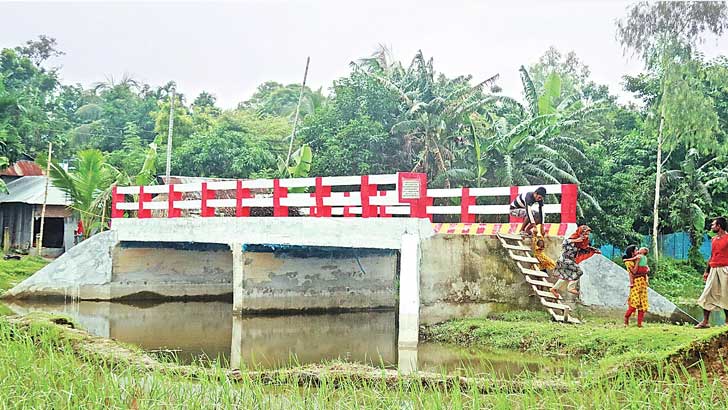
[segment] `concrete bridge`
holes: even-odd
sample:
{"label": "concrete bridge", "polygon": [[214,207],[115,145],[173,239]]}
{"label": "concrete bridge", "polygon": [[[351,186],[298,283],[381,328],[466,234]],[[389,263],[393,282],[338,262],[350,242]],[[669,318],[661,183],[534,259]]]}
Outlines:
{"label": "concrete bridge", "polygon": [[[61,297],[89,300],[230,298],[236,313],[267,312],[398,309],[400,348],[417,345],[419,325],[458,317],[481,316],[492,310],[537,307],[520,272],[510,262],[493,234],[518,232],[520,221],[508,215],[510,201],[521,192],[527,192],[537,187],[512,187],[428,189],[424,174],[401,173],[392,175],[381,175],[265,180],[204,181],[180,184],[114,188],[111,231],[95,235],[4,295],[12,298]],[[576,185],[545,185],[551,202],[543,207],[547,218],[555,221],[545,226],[550,236],[547,251],[558,257],[562,237],[575,229],[577,189]]]}

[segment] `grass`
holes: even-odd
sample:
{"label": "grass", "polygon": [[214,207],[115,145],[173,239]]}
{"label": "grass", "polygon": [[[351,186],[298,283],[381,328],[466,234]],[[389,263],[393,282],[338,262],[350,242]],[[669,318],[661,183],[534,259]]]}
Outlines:
{"label": "grass", "polygon": [[4,292],[31,275],[46,265],[49,261],[37,256],[24,256],[19,260],[8,260],[0,259],[0,292]]}
{"label": "grass", "polygon": [[703,273],[695,269],[688,260],[678,260],[670,258],[662,258],[659,263],[652,263],[655,268],[654,272],[650,278],[650,285],[654,290],[676,303],[694,303],[700,295],[704,287],[704,283],[702,279]]}
{"label": "grass", "polygon": [[646,323],[642,329],[635,326],[626,328],[615,320],[593,318],[580,325],[571,325],[548,321],[544,313],[522,312],[512,312],[500,315],[495,319],[472,319],[456,320],[433,326],[426,329],[423,335],[426,340],[482,348],[512,350],[556,358],[565,356],[576,358],[593,369],[603,373],[631,363],[655,363],[665,360],[682,348],[692,343],[700,343],[711,339],[719,334],[728,332],[726,328],[714,328],[698,331],[689,326],[680,326],[658,323]]}
{"label": "grass", "polygon": [[728,408],[728,393],[724,387],[703,372],[698,378],[688,377],[679,370],[667,368],[655,377],[647,373],[634,370],[627,371],[610,380],[565,380],[566,389],[543,389],[535,383],[526,383],[521,391],[497,390],[487,393],[476,382],[463,387],[458,383],[446,388],[432,388],[401,378],[394,383],[358,380],[355,374],[349,378],[336,380],[324,378],[317,385],[289,377],[265,381],[245,374],[236,382],[226,377],[227,371],[217,363],[212,364],[212,370],[193,380],[182,374],[168,374],[131,365],[125,366],[115,365],[91,355],[82,358],[74,354],[74,339],[63,337],[58,326],[40,323],[23,329],[0,318],[0,402],[3,408],[31,409],[40,408],[69,409],[206,409],[229,408],[264,409],[346,409],[365,408],[388,409],[467,409],[473,408],[519,409],[601,408],[606,409],[645,408],[698,409]]}

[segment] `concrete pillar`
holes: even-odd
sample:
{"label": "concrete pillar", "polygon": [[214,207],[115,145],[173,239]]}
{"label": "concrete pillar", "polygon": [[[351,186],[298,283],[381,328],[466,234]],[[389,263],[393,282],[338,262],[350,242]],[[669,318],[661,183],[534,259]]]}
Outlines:
{"label": "concrete pillar", "polygon": [[417,348],[399,348],[398,351],[398,366],[397,366],[399,373],[405,375],[411,374],[417,372],[417,368],[418,352]]}
{"label": "concrete pillar", "polygon": [[412,234],[403,234],[401,244],[400,271],[399,302],[399,321],[398,348],[416,348],[418,343],[419,319],[420,293],[420,275],[419,271],[420,259],[420,240],[418,235]]}
{"label": "concrete pillar", "polygon": [[243,244],[239,243],[231,243],[229,245],[232,251],[233,259],[233,311],[237,313],[241,312],[243,308],[243,299],[244,267],[244,259]]}
{"label": "concrete pillar", "polygon": [[243,320],[241,316],[237,314],[232,314],[232,332],[231,349],[230,360],[229,364],[231,369],[238,369],[241,367],[242,353],[242,332]]}

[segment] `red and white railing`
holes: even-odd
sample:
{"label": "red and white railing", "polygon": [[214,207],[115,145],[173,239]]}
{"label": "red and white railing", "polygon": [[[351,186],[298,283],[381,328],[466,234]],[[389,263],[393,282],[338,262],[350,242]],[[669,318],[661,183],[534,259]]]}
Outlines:
{"label": "red and white railing", "polygon": [[[301,216],[326,217],[334,216],[353,217],[379,217],[404,216],[433,219],[435,215],[460,215],[460,222],[475,222],[477,215],[509,215],[509,205],[477,205],[477,199],[481,197],[508,197],[511,201],[520,193],[532,191],[536,186],[473,188],[428,189],[426,175],[415,173],[398,173],[385,175],[345,176],[280,179],[232,180],[163,185],[114,187],[112,197],[112,218],[121,218],[128,214],[134,214],[139,218],[151,218],[153,211],[164,211],[168,218],[180,217],[183,210],[199,211],[201,217],[215,217],[217,209],[226,208],[237,217],[249,217],[251,208],[272,208],[274,217],[287,217],[289,208],[298,208]],[[572,184],[544,185],[548,194],[560,195],[560,203],[544,205],[544,214],[560,214],[560,223],[576,223],[577,186]],[[201,199],[183,199],[184,193],[192,193]],[[438,202],[459,202],[459,205],[434,205]],[[164,201],[153,200],[153,196],[167,195]],[[302,189],[310,191],[305,193],[294,192]],[[519,222],[516,218],[510,217],[510,222]],[[132,203],[126,201],[130,198],[134,198]]]}

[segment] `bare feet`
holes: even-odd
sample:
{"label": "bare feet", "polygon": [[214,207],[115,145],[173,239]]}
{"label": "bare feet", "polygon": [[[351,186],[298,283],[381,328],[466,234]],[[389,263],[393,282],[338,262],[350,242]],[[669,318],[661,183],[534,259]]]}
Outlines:
{"label": "bare feet", "polygon": [[710,328],[710,325],[706,322],[700,322],[693,328],[698,329],[705,329]]}
{"label": "bare feet", "polygon": [[570,290],[569,291],[569,292],[577,296],[579,296],[579,291],[574,289]]}
{"label": "bare feet", "polygon": [[558,291],[554,288],[549,288],[550,292],[553,294],[556,299],[560,299],[560,295]]}

